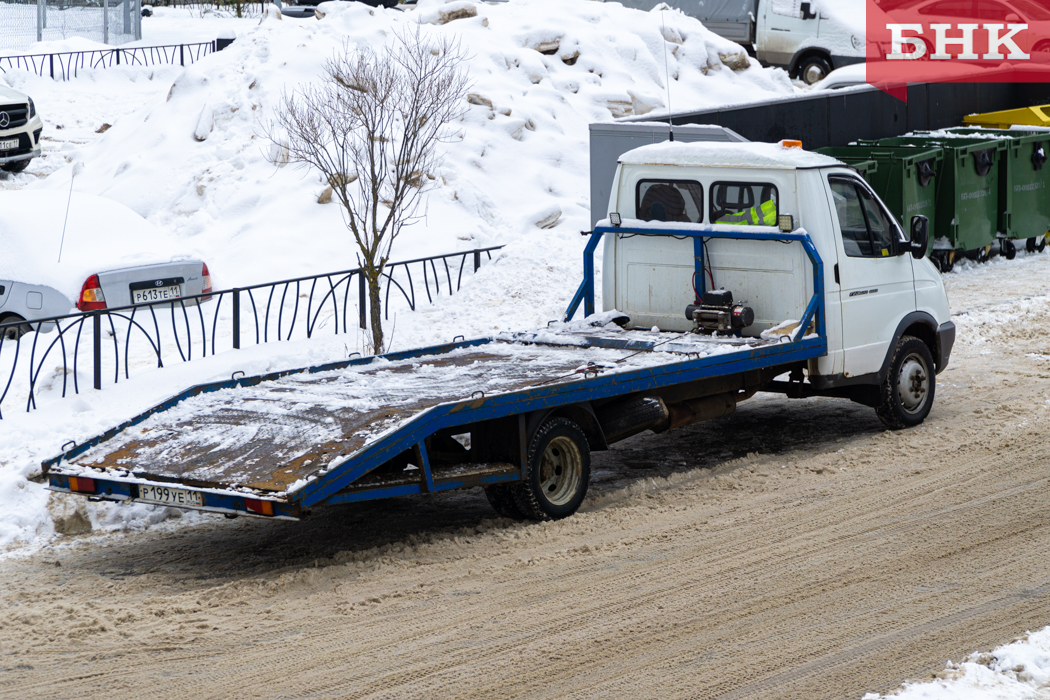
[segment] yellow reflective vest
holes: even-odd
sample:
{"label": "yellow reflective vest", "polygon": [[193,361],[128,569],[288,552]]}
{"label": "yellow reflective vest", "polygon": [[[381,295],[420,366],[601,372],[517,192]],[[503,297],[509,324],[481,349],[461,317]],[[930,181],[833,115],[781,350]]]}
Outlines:
{"label": "yellow reflective vest", "polygon": [[777,206],[775,200],[767,200],[758,207],[753,207],[749,209],[732,214],[728,214],[720,218],[716,223],[720,224],[739,225],[751,225],[774,226],[778,226],[777,215]]}

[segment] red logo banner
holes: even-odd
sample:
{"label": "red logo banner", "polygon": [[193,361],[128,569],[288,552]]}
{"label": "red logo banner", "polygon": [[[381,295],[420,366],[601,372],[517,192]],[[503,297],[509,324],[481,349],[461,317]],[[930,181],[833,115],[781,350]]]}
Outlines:
{"label": "red logo banner", "polygon": [[1050,0],[867,0],[867,79],[869,83],[905,101],[908,83],[968,82],[1020,83],[1025,82],[1050,82]]}

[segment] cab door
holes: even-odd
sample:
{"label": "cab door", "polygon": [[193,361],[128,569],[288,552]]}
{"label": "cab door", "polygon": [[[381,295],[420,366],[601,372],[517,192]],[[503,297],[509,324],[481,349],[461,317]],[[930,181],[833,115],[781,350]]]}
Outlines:
{"label": "cab door", "polygon": [[[809,39],[817,37],[819,32],[819,16],[814,10],[818,4],[809,0],[764,0],[761,14],[762,18],[757,33],[757,53],[759,59],[773,65],[788,66],[804,42]],[[804,9],[810,9],[809,15],[805,13]]]}
{"label": "cab door", "polygon": [[913,262],[903,231],[882,203],[861,179],[844,174],[828,177],[828,195],[831,203],[839,253],[837,271],[842,319],[844,372],[848,378],[880,372],[900,320],[916,308]]}

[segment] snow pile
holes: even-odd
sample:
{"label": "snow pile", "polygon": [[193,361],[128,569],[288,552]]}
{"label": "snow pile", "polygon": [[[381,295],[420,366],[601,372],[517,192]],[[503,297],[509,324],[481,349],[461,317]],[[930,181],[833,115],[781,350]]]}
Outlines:
{"label": "snow pile", "polygon": [[[274,167],[266,159],[275,152],[263,135],[285,92],[319,79],[324,60],[344,45],[378,47],[422,22],[424,37],[451,33],[462,40],[474,84],[466,117],[454,126],[444,165],[435,173],[424,224],[406,232],[393,251],[396,259],[506,242],[525,235],[552,254],[563,248],[542,231],[556,228],[554,239],[587,224],[588,186],[587,124],[665,109],[664,52],[672,76],[671,99],[675,109],[693,109],[791,93],[792,88],[783,72],[764,70],[747,61],[740,47],[709,33],[699,22],[677,12],[645,12],[584,0],[525,0],[499,5],[428,2],[414,12],[370,8],[358,3],[325,3],[322,20],[294,20],[272,14],[226,49],[188,68],[175,82],[164,101],[116,124],[96,143],[68,155],[85,162],[73,190],[111,197],[205,252],[218,286],[240,285],[357,265],[337,204],[317,204],[324,187],[318,173],[290,166]],[[69,189],[68,168],[35,186],[46,189]]]}
{"label": "snow pile", "polygon": [[974,654],[963,664],[949,663],[941,678],[930,682],[909,684],[892,695],[866,694],[862,700],[1022,700],[1047,697],[1047,688],[1050,684],[1050,627],[1030,634],[1027,638],[1001,647],[990,653]]}

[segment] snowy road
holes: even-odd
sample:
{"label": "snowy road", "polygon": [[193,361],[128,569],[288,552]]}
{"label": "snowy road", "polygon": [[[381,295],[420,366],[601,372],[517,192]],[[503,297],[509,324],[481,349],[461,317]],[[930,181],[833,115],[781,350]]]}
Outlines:
{"label": "snowy road", "polygon": [[859,698],[867,692],[889,692],[906,679],[927,679],[976,650],[989,650],[1050,622],[1050,574],[1043,555],[1050,547],[1050,445],[1037,437],[1050,412],[1050,298],[1042,289],[1050,270],[1050,255],[998,262],[947,278],[960,334],[951,368],[940,377],[937,406],[924,427],[899,433],[884,432],[871,410],[842,401],[760,398],[742,405],[736,416],[659,436],[639,436],[598,457],[592,493],[579,516],[558,523],[522,524],[494,519],[480,492],[323,510],[306,522],[214,521],[176,532],[97,536],[0,564],[5,584],[0,592],[0,697],[140,697],[143,688],[186,697],[244,696],[538,698],[642,697],[683,698]]}

